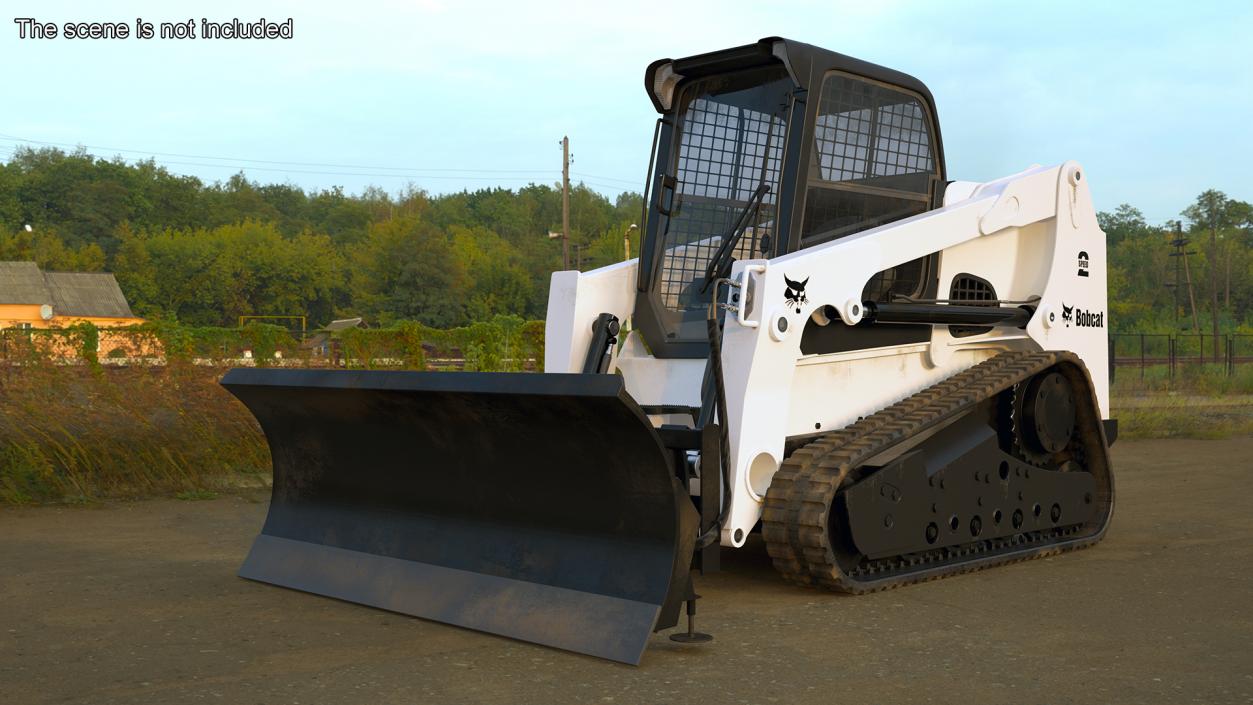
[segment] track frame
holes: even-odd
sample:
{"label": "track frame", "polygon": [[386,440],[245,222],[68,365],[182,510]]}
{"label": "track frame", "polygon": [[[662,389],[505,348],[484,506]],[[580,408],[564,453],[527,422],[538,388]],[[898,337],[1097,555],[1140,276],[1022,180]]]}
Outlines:
{"label": "track frame", "polygon": [[[1114,496],[1112,471],[1104,429],[1090,376],[1080,357],[1068,352],[1004,352],[840,430],[825,434],[793,452],[776,474],[767,493],[763,515],[763,537],[776,568],[791,583],[861,594],[1093,545],[1105,535],[1112,515]],[[836,497],[862,479],[858,474],[872,460],[924,434],[955,422],[1018,384],[1052,368],[1063,374],[1075,390],[1077,439],[1095,486],[1092,518],[1080,524],[1037,529],[925,551],[861,562],[856,567],[841,559],[839,546],[833,544],[829,522]]]}

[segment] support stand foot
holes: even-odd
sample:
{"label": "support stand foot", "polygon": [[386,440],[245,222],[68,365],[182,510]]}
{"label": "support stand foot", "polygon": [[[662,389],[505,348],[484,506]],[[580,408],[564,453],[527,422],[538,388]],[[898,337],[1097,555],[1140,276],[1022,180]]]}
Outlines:
{"label": "support stand foot", "polygon": [[707,643],[713,641],[713,636],[705,633],[696,632],[694,627],[695,607],[695,596],[686,601],[687,609],[687,631],[684,633],[677,633],[669,635],[669,639],[675,642],[689,644],[694,644]]}

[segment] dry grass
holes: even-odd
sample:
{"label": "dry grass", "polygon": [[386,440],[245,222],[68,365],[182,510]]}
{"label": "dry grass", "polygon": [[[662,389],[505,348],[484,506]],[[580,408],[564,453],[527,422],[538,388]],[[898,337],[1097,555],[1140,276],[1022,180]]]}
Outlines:
{"label": "dry grass", "polygon": [[1170,438],[1219,439],[1253,435],[1253,395],[1234,395],[1219,397],[1165,393],[1153,393],[1136,396],[1111,397],[1112,414],[1119,422],[1120,435],[1125,438]]}
{"label": "dry grass", "polygon": [[[217,383],[226,368],[177,363],[154,367],[111,367],[30,360],[0,363],[0,504],[57,503],[88,504],[102,499],[173,496],[190,501],[208,499],[239,488],[263,486],[269,482],[270,457],[264,438],[252,415]],[[1143,378],[1136,369],[1120,369],[1112,394],[1113,413],[1123,438],[1222,438],[1253,434],[1253,364],[1228,377],[1218,368],[1184,370],[1170,380],[1166,370],[1147,369]]]}
{"label": "dry grass", "polygon": [[1179,364],[1173,377],[1167,365],[1149,365],[1144,368],[1121,366],[1117,369],[1111,388],[1111,393],[1116,396],[1133,396],[1163,394],[1182,394],[1221,397],[1236,395],[1253,395],[1253,364],[1246,363],[1236,366],[1233,374],[1228,374],[1224,365],[1216,363],[1194,364]]}
{"label": "dry grass", "polygon": [[1253,435],[1253,365],[1246,364],[1235,367],[1234,374],[1228,374],[1222,364],[1179,364],[1173,377],[1166,365],[1149,366],[1142,370],[1131,367],[1119,367],[1111,390],[1112,415],[1119,420],[1120,436],[1126,438],[1173,438],[1216,439]]}
{"label": "dry grass", "polygon": [[[100,499],[169,496],[187,500],[210,499],[220,492],[269,483],[270,456],[261,430],[247,409],[217,383],[228,367],[239,363],[245,349],[254,353],[253,364],[331,365],[327,358],[316,358],[281,328],[259,325],[238,329],[191,328],[174,324],[153,325],[102,332],[91,325],[57,330],[0,330],[0,504],[51,503],[90,503]],[[331,345],[350,367],[427,368],[426,355],[465,358],[452,366],[478,370],[519,370],[529,366],[542,367],[543,322],[498,315],[491,320],[446,332],[407,322],[388,329],[348,330]],[[110,337],[109,352],[101,362],[101,335]],[[431,367],[451,367],[442,358]]]}
{"label": "dry grass", "polygon": [[262,433],[249,412],[217,383],[224,370],[186,365],[110,368],[33,362],[21,365],[5,365],[0,374],[0,503],[89,502],[105,498],[124,498],[185,493],[188,499],[245,485],[255,486],[268,481],[269,455]]}

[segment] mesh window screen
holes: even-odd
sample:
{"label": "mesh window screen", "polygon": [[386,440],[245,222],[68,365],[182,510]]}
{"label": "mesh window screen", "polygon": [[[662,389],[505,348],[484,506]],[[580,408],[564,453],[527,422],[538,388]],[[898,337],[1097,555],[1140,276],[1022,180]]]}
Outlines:
{"label": "mesh window screen", "polygon": [[[824,80],[817,118],[802,230],[803,247],[831,240],[925,212],[930,207],[931,187],[939,172],[933,149],[929,119],[919,99],[912,94],[841,74],[831,74]],[[887,301],[898,295],[917,295],[924,286],[928,268],[922,259],[877,274],[868,284],[863,296],[869,300]]]}
{"label": "mesh window screen", "polygon": [[782,69],[752,72],[733,81],[723,77],[698,82],[685,91],[686,104],[679,119],[680,141],[674,174],[677,180],[672,216],[668,220],[661,263],[659,292],[663,306],[675,312],[701,310],[700,322],[703,327],[703,309],[708,303],[708,294],[701,294],[704,272],[725,235],[749,201],[760,182],[770,186],[734,253],[737,260],[760,256],[764,237],[772,235],[786,126],[784,118],[790,86]]}
{"label": "mesh window screen", "polygon": [[[925,114],[918,99],[909,94],[842,75],[831,75],[824,82],[815,132],[815,149],[820,179],[831,182],[854,181],[926,194],[929,188],[929,177],[936,172],[931,150],[931,140]],[[883,181],[878,177],[906,177]]]}

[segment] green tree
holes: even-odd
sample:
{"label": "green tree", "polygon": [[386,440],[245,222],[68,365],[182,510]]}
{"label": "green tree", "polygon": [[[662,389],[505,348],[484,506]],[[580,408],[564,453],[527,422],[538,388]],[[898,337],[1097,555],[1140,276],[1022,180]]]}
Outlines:
{"label": "green tree", "polygon": [[448,237],[435,226],[416,217],[402,217],[371,225],[364,241],[352,247],[349,256],[353,269],[354,310],[375,321],[386,324],[399,319],[415,320],[436,327],[453,327],[465,321],[467,278],[463,263],[456,257]]}
{"label": "green tree", "polygon": [[1118,206],[1113,213],[1101,212],[1097,214],[1098,223],[1102,230],[1106,233],[1108,246],[1114,246],[1128,239],[1138,239],[1157,235],[1161,232],[1147,223],[1141,211],[1126,203]]}
{"label": "green tree", "polygon": [[54,271],[102,271],[105,267],[105,255],[101,247],[93,242],[74,248],[67,245],[56,233],[43,230],[28,232],[23,229],[15,233],[7,235],[0,235],[0,261],[33,261],[42,269]]}
{"label": "green tree", "polygon": [[241,315],[304,315],[320,322],[332,318],[335,290],[343,284],[343,261],[326,236],[303,234],[291,239],[281,237],[276,225],[248,221],[238,224],[190,231],[168,230],[158,233],[124,234],[113,267],[135,310],[143,315],[159,315],[198,325],[235,325]]}
{"label": "green tree", "polygon": [[1111,318],[1122,329],[1140,331],[1171,331],[1174,326],[1174,292],[1162,285],[1173,262],[1170,258],[1166,235],[1155,237],[1127,237],[1108,249],[1108,281]]}
{"label": "green tree", "polygon": [[530,277],[520,263],[519,253],[511,244],[495,233],[482,227],[470,228],[454,225],[450,230],[454,254],[466,275],[466,315],[471,320],[485,320],[499,314],[521,314],[527,311],[531,290]]}
{"label": "green tree", "polygon": [[[1206,265],[1209,293],[1212,334],[1217,341],[1219,329],[1219,270],[1223,260],[1219,246],[1220,234],[1226,235],[1228,231],[1234,229],[1237,210],[1225,194],[1211,188],[1199,195],[1194,203],[1182,211],[1182,215],[1190,221],[1192,231],[1198,235],[1208,234],[1208,244],[1206,248]],[[1219,360],[1218,345],[1212,345],[1214,361]]]}
{"label": "green tree", "polygon": [[377,191],[373,192],[376,200],[372,203],[364,198],[358,199],[345,195],[341,188],[336,187],[318,193],[310,197],[307,210],[308,216],[305,226],[317,232],[329,235],[336,244],[341,245],[359,242],[365,237],[367,229],[372,219],[372,210],[377,210],[380,205],[387,205],[385,200],[379,199]]}
{"label": "green tree", "polygon": [[229,286],[223,293],[227,320],[246,315],[304,315],[319,321],[329,321],[333,313],[333,293],[341,280],[342,260],[326,235],[302,234],[290,239],[282,237],[275,225],[247,221],[240,224],[219,227],[209,234],[218,250],[213,269]]}
{"label": "green tree", "polygon": [[628,220],[624,219],[612,225],[590,243],[585,260],[585,269],[597,268],[624,261],[627,253],[626,246],[629,241],[631,257],[639,257],[640,235],[638,228],[631,230],[631,226],[638,218],[638,213],[636,218]]}
{"label": "green tree", "polygon": [[133,233],[125,226],[119,233],[119,247],[112,264],[115,275],[133,311],[138,315],[151,318],[162,318],[169,317],[161,303],[161,287],[158,282],[158,272],[148,251],[144,236]]}

